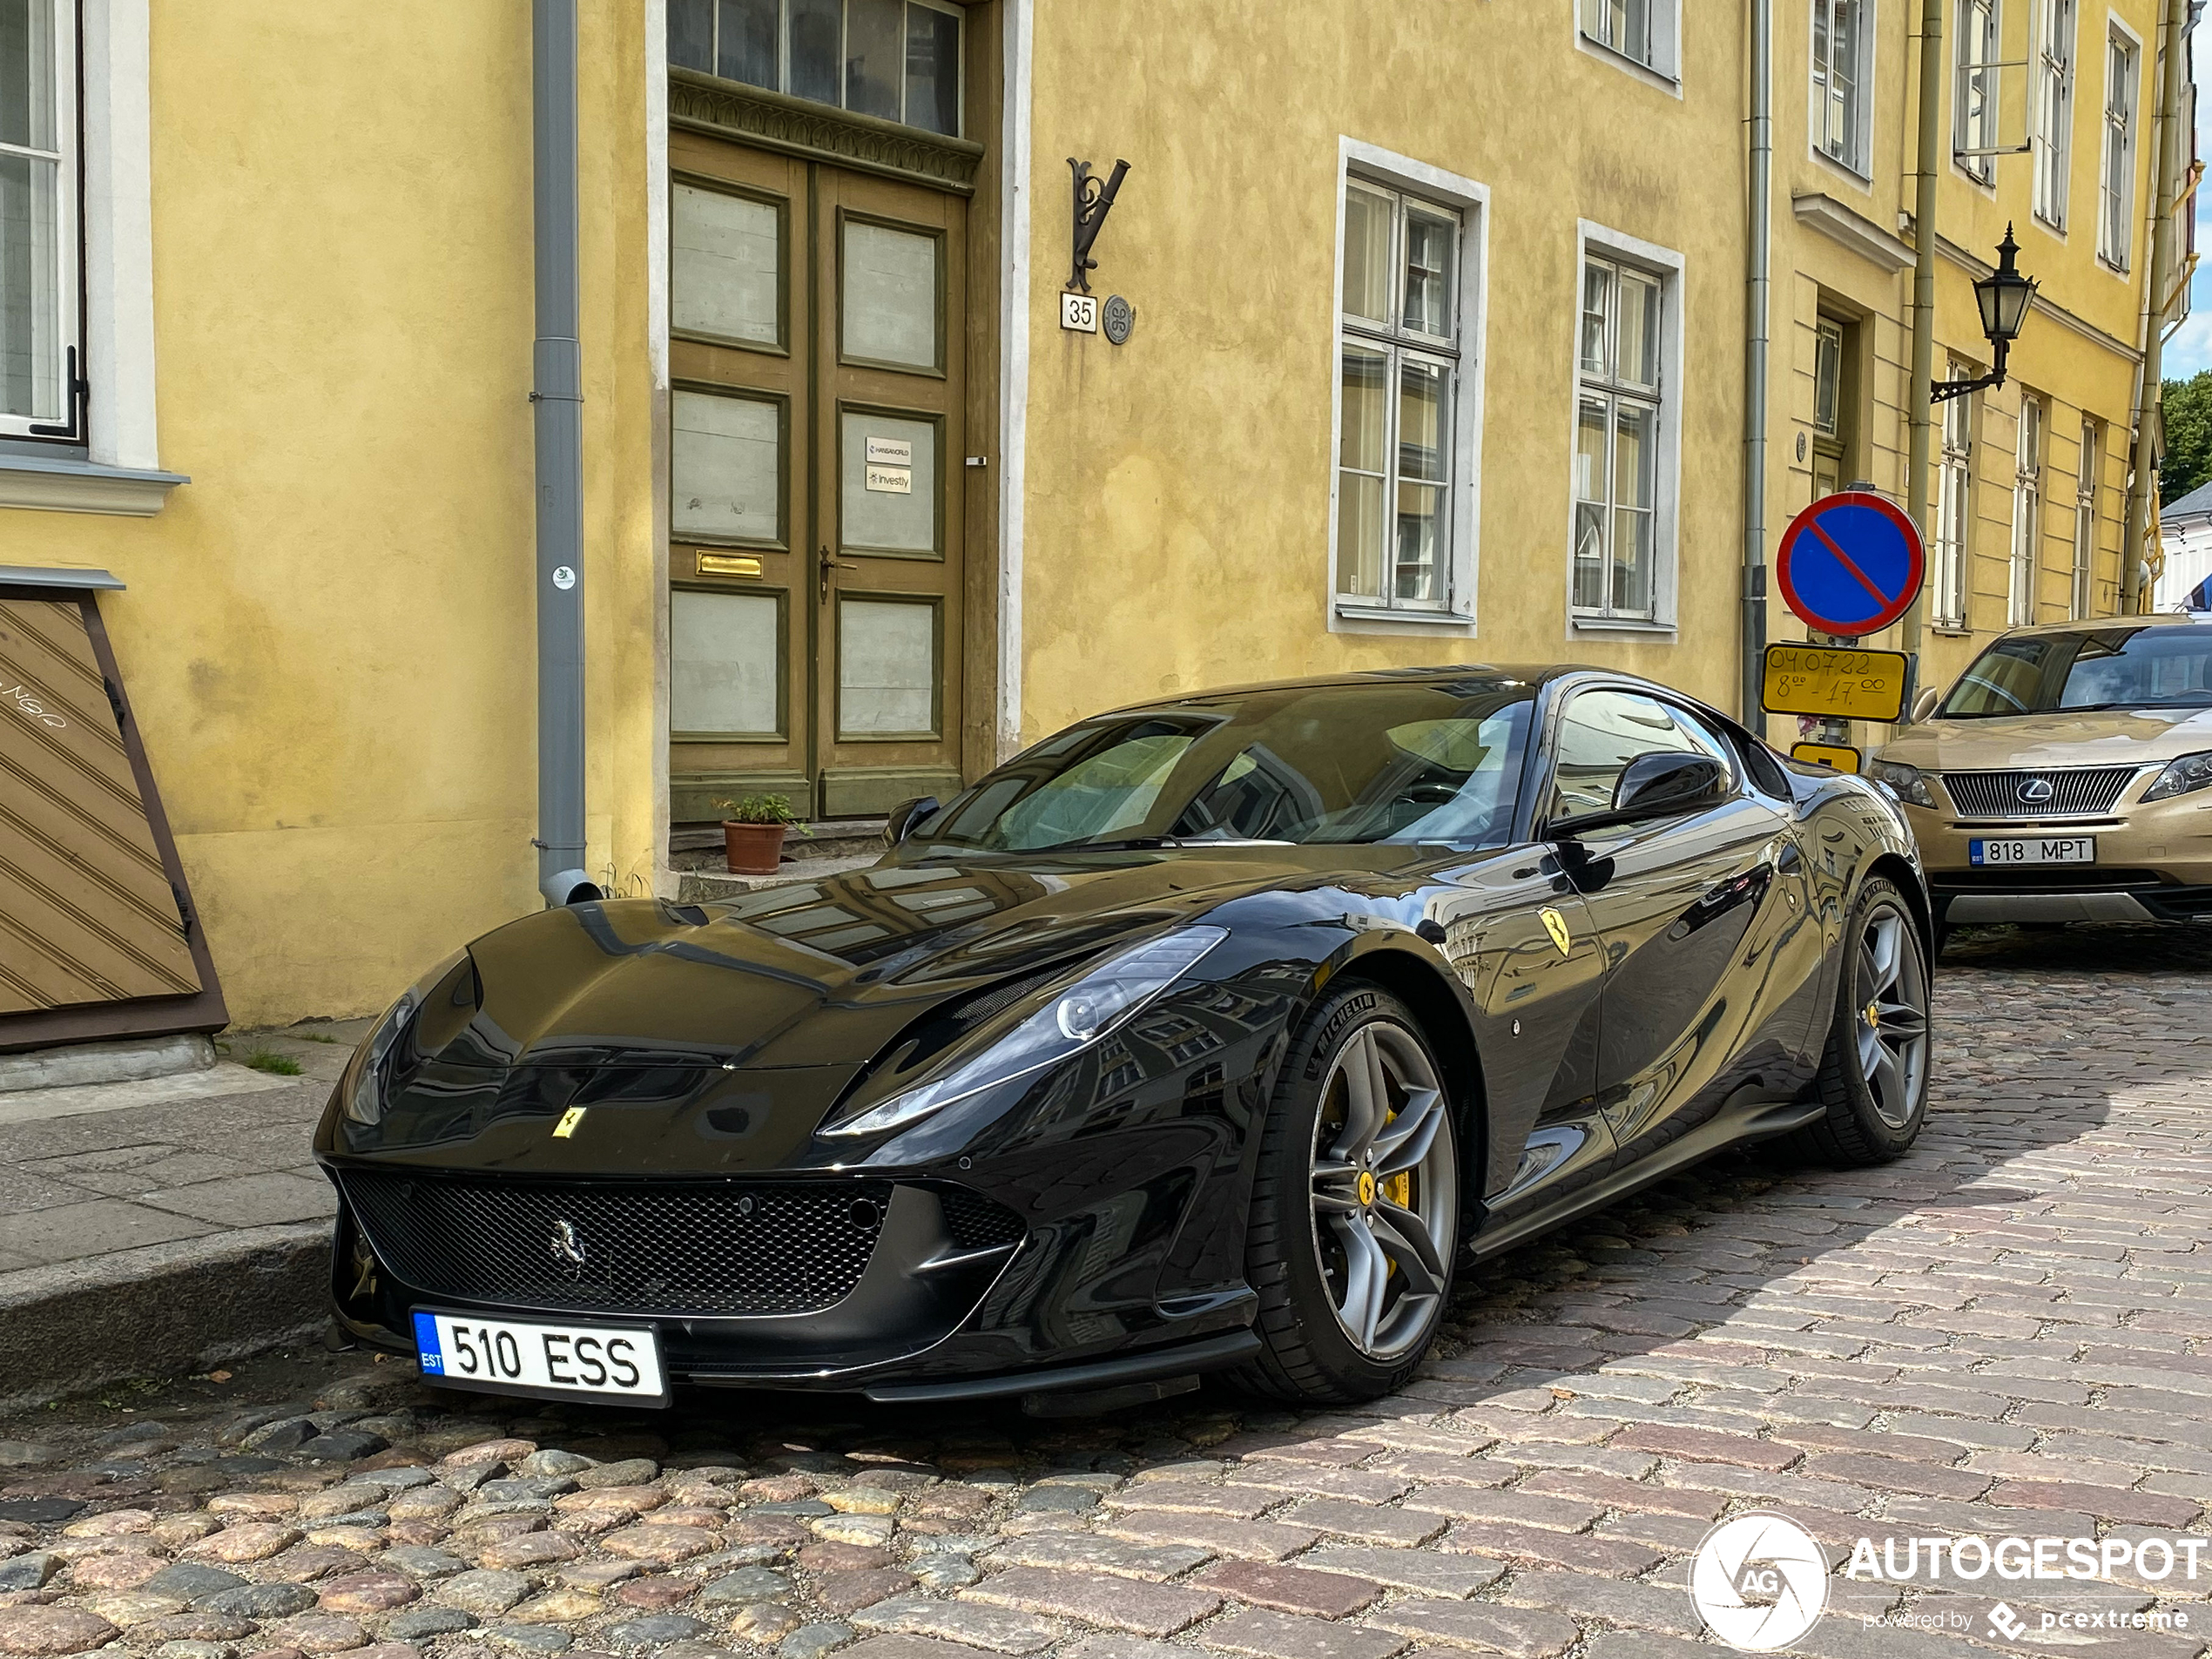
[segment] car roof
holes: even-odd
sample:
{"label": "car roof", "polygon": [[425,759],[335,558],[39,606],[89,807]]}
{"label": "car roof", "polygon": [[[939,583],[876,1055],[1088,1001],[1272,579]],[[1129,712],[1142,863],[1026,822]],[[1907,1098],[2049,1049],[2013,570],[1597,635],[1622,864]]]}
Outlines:
{"label": "car roof", "polygon": [[1173,693],[1100,711],[1091,718],[1144,709],[1197,704],[1258,693],[1338,686],[1413,685],[1448,685],[1473,679],[1524,685],[1535,691],[1555,681],[1580,676],[1602,676],[1709,708],[1713,706],[1695,695],[1636,675],[1585,664],[1467,664],[1369,670],[1232,685]]}
{"label": "car roof", "polygon": [[2074,633],[2109,631],[2115,629],[2131,630],[2145,626],[2202,625],[2205,620],[2187,613],[2161,612],[2097,618],[2087,618],[2020,626],[2006,631],[1999,638],[2030,637]]}

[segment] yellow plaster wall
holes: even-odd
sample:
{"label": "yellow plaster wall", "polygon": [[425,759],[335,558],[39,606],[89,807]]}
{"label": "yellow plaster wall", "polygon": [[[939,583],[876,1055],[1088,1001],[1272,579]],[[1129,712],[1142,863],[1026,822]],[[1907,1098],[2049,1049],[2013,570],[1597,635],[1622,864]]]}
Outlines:
{"label": "yellow plaster wall", "polygon": [[[153,10],[152,110],[158,406],[162,465],[192,476],[152,520],[0,511],[5,563],[106,566],[130,585],[102,604],[236,1023],[371,1011],[458,942],[535,906],[535,663],[532,561],[530,39],[529,7],[405,0],[374,7],[245,7],[213,0],[168,0]],[[644,349],[643,19],[611,0],[586,0],[583,32],[587,516],[594,867],[651,873],[652,641],[650,368]]]}
{"label": "yellow plaster wall", "polygon": [[[1739,37],[1692,15],[1679,99],[1577,47],[1565,0],[1224,1],[1179,9],[1167,28],[1152,0],[1096,0],[1036,8],[1022,718],[1026,739],[1114,703],[1240,680],[1395,664],[1579,659],[1631,666],[1726,702],[1735,682],[1743,317]],[[1333,263],[1340,133],[1483,183],[1491,192],[1477,637],[1378,637],[1327,631]],[[1682,421],[1679,644],[1569,638],[1567,597],[1578,218],[1685,253],[1685,372],[1669,415]],[[1068,274],[1069,156],[1133,166],[1096,250],[1095,292],[1125,295],[1138,312],[1125,347],[1059,329],[1057,294]]]}

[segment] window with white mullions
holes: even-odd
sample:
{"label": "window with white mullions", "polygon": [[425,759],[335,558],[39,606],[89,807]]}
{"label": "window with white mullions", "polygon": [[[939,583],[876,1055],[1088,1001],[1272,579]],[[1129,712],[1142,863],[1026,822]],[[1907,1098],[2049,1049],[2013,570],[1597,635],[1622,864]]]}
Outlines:
{"label": "window with white mullions", "polygon": [[1644,621],[1655,619],[1655,577],[1658,503],[1659,426],[1662,415],[1661,353],[1662,280],[1658,275],[1610,260],[1586,257],[1583,267],[1579,334],[1579,388],[1575,450],[1572,603],[1576,612],[1584,617]]}
{"label": "window with white mullions", "polygon": [[667,0],[668,53],[671,64],[953,137],[961,133],[961,16],[956,7],[925,0]]}
{"label": "window with white mullions", "polygon": [[1999,144],[2000,26],[2001,0],[1959,0],[1957,37],[1957,84],[1954,103],[1954,150],[1959,166],[1979,182],[1990,183],[1993,177],[1993,154]]}
{"label": "window with white mullions", "polygon": [[2041,529],[2040,513],[2044,409],[2040,401],[2023,395],[2019,420],[2013,506],[2013,533],[2008,589],[2008,620],[2011,626],[2028,625],[2036,620]]}
{"label": "window with white mullions", "polygon": [[1337,590],[1340,606],[1415,611],[1452,610],[1452,497],[1455,448],[1460,219],[1458,213],[1364,179],[1345,184],[1339,354],[1337,550]]}
{"label": "window with white mullions", "polygon": [[76,105],[76,22],[71,0],[0,0],[0,435],[41,435],[38,427],[71,427],[71,353],[79,346],[78,195],[78,138]]}
{"label": "window with white mullions", "polygon": [[2135,114],[2139,87],[2140,46],[2115,27],[2108,36],[2099,215],[2099,258],[2121,273],[2129,270],[2134,226]]}
{"label": "window with white mullions", "polygon": [[2040,0],[2035,57],[2034,212],[2039,220],[2061,232],[2067,226],[2069,176],[2072,164],[2076,24],[2075,0]]}
{"label": "window with white mullions", "polygon": [[[1972,394],[1947,400],[1944,404],[1932,578],[1934,626],[1962,630],[1967,624],[1966,560],[1972,501],[1972,450],[1973,412],[1978,400]],[[1952,361],[1948,379],[1972,379],[1975,371],[1969,366]]]}
{"label": "window with white mullions", "polygon": [[1812,0],[1811,85],[1814,101],[1813,126],[1816,145],[1829,158],[1863,176],[1870,169],[1866,150],[1868,84],[1871,78],[1866,72],[1871,24],[1871,0]]}
{"label": "window with white mullions", "polygon": [[2094,595],[2092,587],[2096,538],[2097,477],[2101,449],[2098,423],[2086,416],[2082,422],[2079,452],[2074,526],[2071,620],[2091,617]]}

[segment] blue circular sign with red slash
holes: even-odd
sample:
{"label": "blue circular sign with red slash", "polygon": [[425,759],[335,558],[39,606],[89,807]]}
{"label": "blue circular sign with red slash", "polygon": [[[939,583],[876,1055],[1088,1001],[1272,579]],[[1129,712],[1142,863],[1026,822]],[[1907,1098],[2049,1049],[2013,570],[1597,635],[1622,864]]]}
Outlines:
{"label": "blue circular sign with red slash", "polygon": [[1776,558],[1777,582],[1788,607],[1811,629],[1842,637],[1857,638],[1882,631],[1902,617],[1922,589],[1925,556],[1920,536],[1910,517],[1887,497],[1852,490],[1818,498],[1795,517],[1781,539]]}

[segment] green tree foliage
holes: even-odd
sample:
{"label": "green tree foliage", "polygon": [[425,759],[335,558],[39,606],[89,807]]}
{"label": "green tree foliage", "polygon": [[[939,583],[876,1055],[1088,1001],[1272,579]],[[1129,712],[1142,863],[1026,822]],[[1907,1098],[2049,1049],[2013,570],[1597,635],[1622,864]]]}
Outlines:
{"label": "green tree foliage", "polygon": [[2205,370],[2186,381],[2167,381],[2162,383],[2165,449],[2160,473],[2161,504],[2168,504],[2212,479],[2212,370]]}

